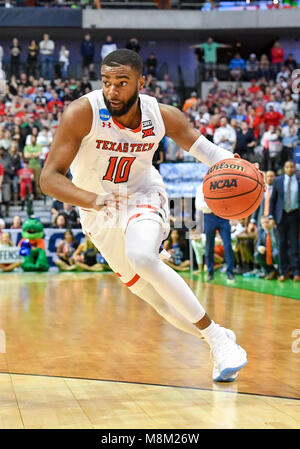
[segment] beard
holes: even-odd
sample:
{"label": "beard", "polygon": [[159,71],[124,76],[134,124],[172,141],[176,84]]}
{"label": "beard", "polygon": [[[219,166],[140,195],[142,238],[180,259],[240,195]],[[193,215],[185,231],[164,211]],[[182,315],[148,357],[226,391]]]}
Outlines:
{"label": "beard", "polygon": [[138,90],[137,88],[133,95],[129,98],[127,102],[121,101],[122,105],[122,107],[118,109],[114,109],[111,105],[110,101],[103,95],[105,104],[111,116],[116,117],[120,117],[124,115],[129,112],[130,108],[135,104],[138,98]]}

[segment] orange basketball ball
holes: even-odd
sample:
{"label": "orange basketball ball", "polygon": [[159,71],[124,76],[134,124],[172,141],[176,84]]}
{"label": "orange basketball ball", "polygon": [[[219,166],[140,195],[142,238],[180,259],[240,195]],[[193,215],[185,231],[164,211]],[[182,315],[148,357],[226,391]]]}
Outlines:
{"label": "orange basketball ball", "polygon": [[251,163],[243,159],[236,158],[232,158],[221,161],[210,168],[206,174],[203,183],[203,190],[205,201],[214,214],[226,219],[240,219],[249,216],[257,209],[261,202],[264,194],[264,176]]}

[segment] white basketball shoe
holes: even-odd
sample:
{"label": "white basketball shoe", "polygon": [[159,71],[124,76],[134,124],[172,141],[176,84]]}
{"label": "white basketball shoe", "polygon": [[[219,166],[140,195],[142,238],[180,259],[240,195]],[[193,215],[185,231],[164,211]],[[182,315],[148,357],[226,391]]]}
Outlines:
{"label": "white basketball shoe", "polygon": [[242,368],[248,363],[247,358],[247,354],[245,350],[236,344],[236,335],[232,330],[224,328],[226,334],[228,338],[223,342],[217,344],[211,352],[211,357],[213,361],[213,380],[216,382],[231,382],[235,380],[238,374],[238,371]]}

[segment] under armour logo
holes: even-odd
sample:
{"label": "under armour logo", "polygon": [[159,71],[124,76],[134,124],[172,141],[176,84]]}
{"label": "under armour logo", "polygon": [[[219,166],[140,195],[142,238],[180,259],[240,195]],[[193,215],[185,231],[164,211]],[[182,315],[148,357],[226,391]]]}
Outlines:
{"label": "under armour logo", "polygon": [[111,128],[111,123],[109,122],[105,123],[107,122],[102,122],[102,126],[103,128],[106,127]]}
{"label": "under armour logo", "polygon": [[148,129],[144,129],[142,130],[143,134],[142,138],[148,137],[151,136],[155,136],[154,129],[154,127]]}

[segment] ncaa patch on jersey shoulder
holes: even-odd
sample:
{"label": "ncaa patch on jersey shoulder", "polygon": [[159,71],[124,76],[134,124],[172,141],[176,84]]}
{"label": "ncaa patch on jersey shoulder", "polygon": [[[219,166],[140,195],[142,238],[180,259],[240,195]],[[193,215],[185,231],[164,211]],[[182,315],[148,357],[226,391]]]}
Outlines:
{"label": "ncaa patch on jersey shoulder", "polygon": [[110,114],[108,110],[104,108],[99,110],[99,114],[100,120],[104,121],[108,121],[110,118]]}

